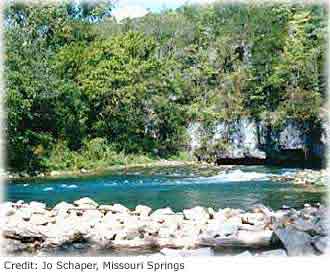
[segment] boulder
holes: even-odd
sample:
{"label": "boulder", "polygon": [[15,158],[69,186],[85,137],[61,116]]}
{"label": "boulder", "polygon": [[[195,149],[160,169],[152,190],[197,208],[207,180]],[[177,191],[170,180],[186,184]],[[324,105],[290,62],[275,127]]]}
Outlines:
{"label": "boulder", "polygon": [[102,223],[109,225],[122,224],[124,221],[123,215],[119,214],[113,214],[110,212],[108,212],[102,219]]}
{"label": "boulder", "polygon": [[263,226],[265,219],[265,217],[263,213],[246,213],[241,215],[241,219],[243,222],[243,223],[255,225],[259,225],[262,224]]}
{"label": "boulder", "polygon": [[94,226],[96,224],[100,222],[103,216],[103,214],[98,210],[85,210],[80,218],[81,223],[86,223],[90,225],[90,226]]}
{"label": "boulder", "polygon": [[213,219],[215,214],[216,214],[216,211],[212,208],[207,208],[207,212],[209,213],[211,219]]}
{"label": "boulder", "polygon": [[12,239],[4,239],[1,244],[1,249],[2,252],[10,255],[13,254],[13,255],[20,254],[25,251],[27,251],[31,249],[31,244],[29,243],[24,243],[18,240]]}
{"label": "boulder", "polygon": [[166,225],[161,225],[158,232],[158,236],[161,238],[164,238],[175,237],[176,233],[177,235],[178,226],[175,224],[168,224]]}
{"label": "boulder", "polygon": [[14,215],[9,217],[8,221],[2,226],[2,233],[4,237],[9,238],[15,239],[23,241],[30,242],[37,240],[40,240],[44,238],[44,236],[39,230],[38,226],[33,224],[28,221],[23,220],[21,216],[20,216],[16,214]]}
{"label": "boulder", "polygon": [[191,209],[187,209],[183,210],[183,213],[186,219],[196,221],[203,222],[203,223],[207,222],[210,218],[210,216],[206,209],[202,207],[198,206]]}
{"label": "boulder", "polygon": [[13,203],[11,202],[5,202],[0,205],[0,218],[2,218],[6,216],[10,216],[14,214],[15,214],[16,210],[17,209],[13,207]]}
{"label": "boulder", "polygon": [[318,252],[322,253],[326,253],[326,252],[328,249],[329,244],[329,240],[328,237],[315,237],[317,238],[313,239],[313,243],[314,247]]}
{"label": "boulder", "polygon": [[153,221],[149,221],[151,222],[147,223],[143,229],[144,233],[145,231],[146,236],[155,236],[159,232],[161,225],[158,223]]}
{"label": "boulder", "polygon": [[114,213],[128,213],[131,211],[128,208],[120,204],[114,204],[109,211],[113,212]]}
{"label": "boulder", "polygon": [[30,219],[30,223],[34,225],[45,225],[50,222],[51,222],[51,218],[45,215],[41,214],[33,214]]}
{"label": "boulder", "polygon": [[34,201],[33,201],[29,203],[30,208],[35,209],[46,209],[46,204]]}
{"label": "boulder", "polygon": [[169,215],[173,215],[175,214],[172,210],[171,208],[167,207],[166,208],[158,209],[154,211],[151,215],[151,217],[156,217]]}
{"label": "boulder", "polygon": [[104,211],[106,212],[111,211],[113,206],[111,205],[100,205],[98,208],[99,210]]}
{"label": "boulder", "polygon": [[97,208],[98,206],[98,204],[96,202],[91,199],[87,197],[83,197],[85,198],[82,198],[78,200],[74,201],[74,205],[78,206],[80,208]]}
{"label": "boulder", "polygon": [[16,213],[18,215],[24,220],[28,221],[28,219],[29,221],[32,215],[32,212],[30,208],[25,207],[21,207],[23,208],[18,209]]}
{"label": "boulder", "polygon": [[57,204],[53,207],[53,209],[52,210],[55,215],[60,215],[58,214],[64,215],[68,213],[68,211],[75,208],[75,206],[66,202],[61,202]]}
{"label": "boulder", "polygon": [[235,235],[233,235],[226,237],[219,237],[215,238],[202,236],[201,237],[198,243],[200,245],[206,245],[215,247],[226,248],[224,247],[231,248],[236,248],[234,247],[243,248],[259,248],[268,247],[271,245],[272,237],[273,232],[269,230],[266,230],[255,232],[239,230]]}
{"label": "boulder", "polygon": [[96,244],[102,248],[109,246],[117,233],[117,232],[110,228],[106,225],[103,223],[96,223],[94,227],[89,233],[86,237],[90,242]]}
{"label": "boulder", "polygon": [[292,226],[298,230],[299,231],[305,232],[313,236],[317,235],[322,233],[322,230],[321,225],[313,223],[310,221],[302,218],[298,218],[293,222]]}
{"label": "boulder", "polygon": [[149,216],[150,212],[151,214],[152,209],[150,207],[143,205],[137,205],[135,209],[135,213],[139,214],[141,216]]}
{"label": "boulder", "polygon": [[275,227],[274,233],[279,239],[285,248],[289,256],[296,256],[311,255],[315,253],[315,251],[312,245],[312,237],[308,234],[304,232],[299,231],[292,226],[293,225],[289,225],[283,228],[279,227]]}
{"label": "boulder", "polygon": [[219,236],[222,237],[234,235],[236,234],[238,230],[238,226],[236,223],[217,221],[218,220],[214,220],[210,223],[208,224],[205,232],[207,236],[215,237]]}

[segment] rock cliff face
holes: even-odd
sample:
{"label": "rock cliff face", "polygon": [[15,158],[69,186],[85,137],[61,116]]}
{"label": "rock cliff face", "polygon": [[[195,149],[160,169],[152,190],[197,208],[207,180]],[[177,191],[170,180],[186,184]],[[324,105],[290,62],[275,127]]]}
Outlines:
{"label": "rock cliff face", "polygon": [[191,141],[189,146],[192,154],[200,160],[222,164],[274,164],[291,165],[314,166],[320,166],[324,163],[326,138],[326,131],[320,127],[314,126],[299,126],[295,121],[288,121],[279,129],[270,128],[263,122],[258,122],[252,119],[244,118],[230,123],[220,122],[213,127],[211,131],[204,128],[201,123],[194,123],[189,126],[188,131]]}

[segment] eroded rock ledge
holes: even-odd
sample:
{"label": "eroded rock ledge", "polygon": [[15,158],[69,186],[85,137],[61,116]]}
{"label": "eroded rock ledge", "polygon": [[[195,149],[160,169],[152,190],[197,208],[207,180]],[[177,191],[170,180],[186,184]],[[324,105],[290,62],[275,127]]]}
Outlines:
{"label": "eroded rock ledge", "polygon": [[[57,248],[69,244],[87,244],[96,249],[135,249],[139,250],[151,248],[163,255],[188,256],[213,255],[213,250],[220,250],[228,248],[263,249],[268,252],[259,253],[260,256],[277,255],[285,256],[320,255],[327,250],[329,223],[327,208],[318,204],[314,206],[307,204],[300,210],[285,208],[275,211],[262,205],[257,205],[249,211],[228,208],[216,210],[199,206],[179,212],[174,212],[169,207],[153,211],[149,206],[138,205],[133,211],[120,204],[100,205],[89,198],[82,198],[72,203],[61,202],[51,209],[47,208],[45,204],[38,202],[27,203],[20,201],[15,203],[7,202],[1,204],[1,214],[3,223],[1,228],[4,239],[3,247],[8,254],[13,254],[25,251],[37,253],[44,249],[51,248]],[[248,250],[241,255],[252,255]],[[278,249],[268,251],[271,247]]]}

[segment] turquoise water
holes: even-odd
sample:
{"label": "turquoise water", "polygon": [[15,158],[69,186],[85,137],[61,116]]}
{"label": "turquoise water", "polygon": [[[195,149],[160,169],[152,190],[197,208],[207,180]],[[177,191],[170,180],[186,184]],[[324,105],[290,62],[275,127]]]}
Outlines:
{"label": "turquoise water", "polygon": [[214,168],[186,167],[145,169],[138,169],[126,171],[109,172],[99,176],[94,176],[74,178],[63,178],[55,180],[45,179],[26,182],[11,181],[6,186],[6,200],[13,201],[23,200],[27,202],[32,201],[46,202],[49,208],[62,201],[72,202],[82,197],[89,197],[100,203],[107,204],[120,203],[132,209],[139,204],[145,204],[155,209],[170,206],[174,211],[179,211],[185,208],[190,208],[198,205],[207,207],[220,208],[230,207],[246,209],[257,203],[261,203],[276,209],[280,208],[283,204],[298,208],[306,202],[312,203],[321,202],[325,193],[318,191],[314,191],[288,183],[281,183],[270,180],[270,175],[282,175],[294,173],[295,169],[276,168],[260,166],[241,166],[231,169],[226,173],[219,169]]}

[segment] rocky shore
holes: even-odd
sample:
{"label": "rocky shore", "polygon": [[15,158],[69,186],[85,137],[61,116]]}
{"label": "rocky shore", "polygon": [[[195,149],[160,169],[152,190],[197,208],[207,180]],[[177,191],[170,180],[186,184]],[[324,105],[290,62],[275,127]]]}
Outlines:
{"label": "rocky shore", "polygon": [[[262,205],[257,205],[246,211],[228,208],[216,210],[199,206],[179,212],[173,212],[170,207],[154,210],[147,206],[138,205],[133,211],[120,204],[100,205],[89,198],[82,198],[72,203],[60,202],[50,210],[45,204],[38,202],[26,203],[22,201],[2,203],[0,207],[2,223],[1,230],[3,238],[2,249],[8,254],[16,255],[24,252],[39,255],[52,249],[57,249],[67,245],[87,246],[96,250],[125,250],[129,249],[140,250],[151,249],[156,255],[175,256],[213,256],[214,252],[229,249],[245,249],[237,256],[288,256],[319,255],[327,251],[328,232],[330,225],[328,214],[328,208],[319,204],[312,206],[306,203],[303,209],[297,210],[284,207],[279,210],[275,211]],[[258,249],[258,253],[252,253],[254,249]]]}
{"label": "rocky shore", "polygon": [[135,169],[140,169],[153,168],[162,167],[160,168],[169,167],[174,167],[198,165],[209,166],[213,166],[205,163],[198,163],[194,161],[168,160],[162,159],[160,160],[156,160],[149,163],[122,165],[113,165],[108,167],[104,167],[89,169],[82,168],[78,170],[57,170],[44,172],[40,172],[36,171],[31,173],[23,172],[14,172],[6,171],[0,172],[0,176],[6,179],[11,180],[17,180],[40,179],[45,178],[49,179],[53,179],[69,177],[75,177],[88,176],[99,175],[104,173],[108,173],[112,171],[118,171],[122,170],[125,171]]}
{"label": "rocky shore", "polygon": [[275,181],[279,181],[292,182],[293,184],[304,185],[327,185],[329,184],[330,176],[329,170],[327,169],[318,170],[304,169],[305,170],[300,170],[292,174],[285,175],[279,176],[272,176],[271,179]]}

